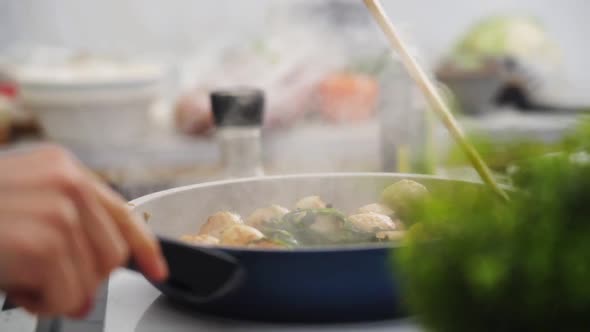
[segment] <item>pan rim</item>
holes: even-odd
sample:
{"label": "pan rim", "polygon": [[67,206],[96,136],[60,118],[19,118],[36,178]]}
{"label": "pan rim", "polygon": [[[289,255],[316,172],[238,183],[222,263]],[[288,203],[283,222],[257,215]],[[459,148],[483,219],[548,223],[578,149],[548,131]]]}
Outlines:
{"label": "pan rim", "polygon": [[[219,186],[231,184],[247,183],[261,181],[269,181],[283,179],[313,178],[330,177],[328,178],[351,177],[380,177],[384,178],[395,177],[406,177],[429,180],[438,180],[458,182],[473,184],[483,184],[483,182],[474,180],[458,179],[450,177],[432,175],[408,173],[384,172],[329,172],[323,173],[319,172],[317,173],[304,173],[296,174],[270,175],[211,181],[176,187],[148,194],[129,201],[129,204],[134,207],[144,204],[161,196],[187,191],[199,188],[203,188]],[[508,188],[510,186],[502,186]]]}
{"label": "pan rim", "polygon": [[[192,190],[226,185],[285,179],[335,178],[358,177],[388,178],[403,177],[415,179],[450,181],[469,184],[483,185],[483,182],[474,180],[460,179],[442,176],[407,173],[385,172],[328,172],[324,173],[306,173],[277,175],[273,175],[211,181],[177,187],[152,193],[135,199],[128,203],[133,211],[142,205],[159,198],[165,196]],[[317,253],[330,253],[391,250],[402,246],[401,241],[397,241],[393,243],[381,244],[368,244],[345,246],[307,247],[288,249],[255,248],[239,247],[217,246],[195,246],[195,247],[209,250],[213,249],[236,254],[247,252],[251,252],[273,254],[281,253],[286,254],[306,253],[310,254]],[[182,243],[177,239],[166,237],[169,240]],[[512,188],[510,186],[500,185],[506,189]]]}

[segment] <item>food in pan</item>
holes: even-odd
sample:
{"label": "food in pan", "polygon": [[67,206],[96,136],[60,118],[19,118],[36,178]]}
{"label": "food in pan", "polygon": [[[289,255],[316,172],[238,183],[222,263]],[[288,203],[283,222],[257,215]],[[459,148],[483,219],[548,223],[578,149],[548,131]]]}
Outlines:
{"label": "food in pan", "polygon": [[205,246],[213,246],[285,249],[300,247],[330,245],[350,245],[368,243],[398,241],[403,237],[406,227],[413,223],[411,210],[428,196],[429,192],[422,184],[409,180],[402,180],[391,185],[382,192],[381,201],[362,206],[348,215],[325,202],[323,198],[315,195],[302,198],[294,204],[294,210],[278,205],[256,208],[244,221],[240,215],[229,211],[221,211],[211,215],[196,234],[185,234],[179,239],[191,244]]}
{"label": "food in pan", "polygon": [[188,235],[182,235],[180,239],[185,242],[193,244],[202,245],[214,245],[219,244],[219,239],[210,235],[190,235],[186,234]]}
{"label": "food in pan", "polygon": [[209,235],[218,238],[220,238],[224,230],[235,225],[244,224],[240,216],[236,214],[225,211],[215,213],[215,214],[209,217],[207,221],[201,228],[198,235]]}
{"label": "food in pan", "polygon": [[246,220],[246,224],[255,228],[260,229],[264,228],[264,227],[281,219],[285,214],[289,213],[288,209],[278,205],[272,205],[268,207],[256,209]]}

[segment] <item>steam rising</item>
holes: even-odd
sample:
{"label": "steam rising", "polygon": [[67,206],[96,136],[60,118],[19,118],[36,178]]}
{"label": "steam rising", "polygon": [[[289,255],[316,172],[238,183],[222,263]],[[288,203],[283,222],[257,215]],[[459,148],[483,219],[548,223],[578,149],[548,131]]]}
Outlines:
{"label": "steam rising", "polygon": [[[184,82],[189,86],[202,86],[212,88],[225,88],[239,86],[250,86],[264,89],[266,97],[264,148],[267,174],[283,173],[329,171],[381,171],[386,163],[382,152],[395,156],[395,141],[411,142],[415,139],[414,133],[423,130],[409,112],[413,108],[420,108],[413,99],[412,84],[393,57],[373,23],[361,1],[324,1],[301,1],[275,2],[268,14],[264,31],[254,39],[230,40],[224,45],[217,45],[208,50],[201,50],[198,56],[192,59],[184,76],[194,78]],[[359,73],[374,78],[382,88],[376,109],[378,116],[371,120],[334,124],[322,119],[318,86],[327,76],[343,72]],[[393,170],[390,162],[387,170]],[[414,111],[414,115],[421,116],[419,112]]]}

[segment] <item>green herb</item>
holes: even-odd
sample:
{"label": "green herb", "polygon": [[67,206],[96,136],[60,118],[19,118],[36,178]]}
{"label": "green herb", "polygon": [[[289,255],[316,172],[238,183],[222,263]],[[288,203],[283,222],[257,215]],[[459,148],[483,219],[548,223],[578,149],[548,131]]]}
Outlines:
{"label": "green herb", "polygon": [[[492,137],[485,135],[473,133],[468,136],[468,140],[472,143],[492,170],[500,172],[507,172],[510,166],[516,162],[528,159],[539,157],[550,153],[563,152],[590,151],[590,117],[585,116],[580,118],[577,125],[567,134],[561,139],[554,142],[543,142],[531,139],[520,139],[505,141],[494,141]],[[465,165],[469,163],[462,150],[457,147],[453,147],[446,159],[447,166],[454,166]]]}
{"label": "green herb", "polygon": [[[519,170],[513,173],[512,179],[517,188],[512,194],[509,204],[498,200],[483,187],[475,185],[456,186],[446,194],[434,193],[412,212],[419,221],[410,228],[405,239],[405,246],[397,250],[394,260],[401,275],[407,305],[434,331],[587,331],[590,327],[590,316],[586,314],[590,306],[590,165],[586,151],[590,146],[590,125],[584,120],[579,128],[561,142],[555,143],[561,152],[539,157],[528,152],[548,146],[541,144],[531,150],[519,151],[522,161],[516,161]],[[495,158],[496,147],[491,147],[492,154],[484,154],[488,158]]]}
{"label": "green herb", "polygon": [[292,234],[285,230],[269,228],[266,228],[262,230],[266,237],[271,240],[285,247],[290,248],[298,247],[299,243]]}

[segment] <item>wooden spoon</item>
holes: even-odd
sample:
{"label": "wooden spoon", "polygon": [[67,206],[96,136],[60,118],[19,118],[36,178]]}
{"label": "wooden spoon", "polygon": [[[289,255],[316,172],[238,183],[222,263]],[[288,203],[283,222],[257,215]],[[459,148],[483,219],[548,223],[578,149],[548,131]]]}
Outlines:
{"label": "wooden spoon", "polygon": [[508,196],[495,180],[491,173],[491,171],[472,144],[467,141],[463,132],[441,96],[428,76],[413,57],[409,53],[407,47],[400,37],[378,0],[363,0],[365,4],[389,41],[392,48],[397,51],[401,58],[402,62],[408,71],[410,75],[415,81],[428,101],[431,107],[439,116],[449,132],[465,153],[473,166],[483,181],[496,193],[505,200],[508,200]]}

